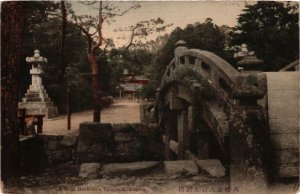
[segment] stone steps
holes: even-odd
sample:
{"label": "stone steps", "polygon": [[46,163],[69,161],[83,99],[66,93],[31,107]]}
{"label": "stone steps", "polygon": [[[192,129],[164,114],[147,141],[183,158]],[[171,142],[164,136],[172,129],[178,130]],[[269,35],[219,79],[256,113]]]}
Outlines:
{"label": "stone steps", "polygon": [[51,99],[50,99],[48,95],[44,89],[43,89],[39,91],[30,91],[29,89],[25,95],[25,98],[22,99],[24,99],[23,102],[37,102],[35,101],[40,102],[40,101],[43,102],[50,102]]}
{"label": "stone steps", "polygon": [[54,107],[54,106],[53,102],[20,102],[19,104],[19,108],[23,108],[23,106],[29,106],[33,108],[33,109],[36,108],[43,108],[50,107]]}
{"label": "stone steps", "polygon": [[41,86],[42,87],[38,90],[28,89],[26,94],[24,98],[22,98],[22,102],[19,102],[18,107],[19,108],[24,108],[26,109],[26,113],[27,115],[36,114],[40,114],[45,115],[45,118],[52,118],[56,117],[58,112],[56,107],[54,105],[47,93],[45,89]]}

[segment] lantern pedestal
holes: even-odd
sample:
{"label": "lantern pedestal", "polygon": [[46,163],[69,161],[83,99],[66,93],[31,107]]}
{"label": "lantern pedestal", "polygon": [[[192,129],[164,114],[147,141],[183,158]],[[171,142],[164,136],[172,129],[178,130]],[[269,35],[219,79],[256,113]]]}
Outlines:
{"label": "lantern pedestal", "polygon": [[22,98],[22,102],[19,102],[18,106],[20,107],[18,108],[25,108],[26,110],[26,114],[29,115],[45,115],[45,118],[52,118],[57,116],[57,106],[56,108],[46,92],[46,90],[44,89],[37,90],[33,90],[32,91],[31,86],[27,91],[24,98]]}

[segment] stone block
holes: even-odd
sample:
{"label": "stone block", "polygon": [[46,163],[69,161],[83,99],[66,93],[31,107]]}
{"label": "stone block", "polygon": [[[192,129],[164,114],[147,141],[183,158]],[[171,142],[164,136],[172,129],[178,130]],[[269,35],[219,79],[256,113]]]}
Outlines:
{"label": "stone block", "polygon": [[102,166],[98,163],[85,163],[83,164],[82,164],[80,168],[79,177],[86,178],[97,178],[99,173],[99,171],[101,167]]}
{"label": "stone block", "polygon": [[68,162],[72,160],[72,149],[62,149],[60,150],[54,151],[53,154],[52,162],[55,164],[59,164]]}
{"label": "stone block", "polygon": [[115,140],[115,141],[120,142],[125,142],[132,141],[135,137],[135,135],[131,133],[126,133],[118,132],[117,134],[116,132],[114,136]]}
{"label": "stone block", "polygon": [[197,161],[197,165],[199,169],[200,172],[203,171],[210,174],[213,177],[221,177],[225,176],[226,169],[224,167],[219,160],[214,159],[210,159],[208,160],[199,160]]}
{"label": "stone block", "polygon": [[107,153],[111,152],[113,145],[113,137],[112,128],[111,124],[91,123],[81,123],[80,126],[78,142],[77,151],[77,162],[80,163],[95,162],[102,161],[106,160],[108,156]]}
{"label": "stone block", "polygon": [[133,142],[125,143],[118,143],[116,146],[116,151],[119,153],[125,153],[123,152],[130,153],[138,153],[140,152],[141,144],[137,141]]}
{"label": "stone block", "polygon": [[80,125],[79,135],[78,146],[78,152],[84,152],[89,150],[93,145],[100,144],[104,144],[112,140],[112,133],[111,126],[110,124],[90,123],[83,123],[81,124]]}
{"label": "stone block", "polygon": [[90,122],[80,123],[79,136],[79,141],[84,141],[82,140],[89,141],[103,142],[108,140],[111,139],[112,135],[112,128],[111,124],[103,123],[96,123]]}
{"label": "stone block", "polygon": [[70,147],[72,146],[76,146],[76,145],[78,142],[78,136],[72,135],[65,135],[62,140],[61,143],[62,146]]}
{"label": "stone block", "polygon": [[139,129],[140,125],[139,123],[124,123],[122,124],[113,124],[112,128],[114,133],[119,132],[127,133],[134,132],[135,132]]}
{"label": "stone block", "polygon": [[194,161],[190,160],[179,160],[175,161],[164,161],[164,172],[168,174],[198,174],[198,168]]}
{"label": "stone block", "polygon": [[44,142],[39,138],[36,136],[29,136],[22,138],[21,136],[20,141],[20,175],[27,175],[35,173],[39,173],[43,171],[42,170],[46,168],[47,162],[47,154],[45,150]]}
{"label": "stone block", "polygon": [[51,140],[47,142],[47,149],[50,150],[57,150],[59,148],[60,144],[60,142],[56,140]]}
{"label": "stone block", "polygon": [[100,170],[100,175],[112,176],[129,175],[133,175],[146,173],[158,167],[159,163],[160,162],[154,161],[144,161],[144,162],[124,163],[115,163],[104,165],[101,171]]}

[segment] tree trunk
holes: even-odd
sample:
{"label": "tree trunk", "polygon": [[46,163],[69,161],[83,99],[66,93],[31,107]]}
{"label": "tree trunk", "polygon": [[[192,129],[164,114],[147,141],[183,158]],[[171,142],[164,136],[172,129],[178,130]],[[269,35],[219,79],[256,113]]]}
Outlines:
{"label": "tree trunk", "polygon": [[92,52],[88,54],[89,61],[92,67],[92,85],[93,91],[94,105],[93,122],[100,122],[101,120],[101,101],[100,103],[101,97],[101,89],[99,81],[99,65],[96,58],[95,54]]}
{"label": "tree trunk", "polygon": [[1,50],[1,105],[2,109],[1,114],[1,171],[1,178],[6,188],[17,187],[19,183],[19,131],[17,127],[17,117],[19,85],[19,74],[22,43],[25,18],[24,7],[24,3],[22,2],[10,1],[12,2],[3,2],[1,8]]}
{"label": "tree trunk", "polygon": [[61,7],[62,19],[61,38],[60,55],[60,63],[58,80],[60,81],[63,80],[65,72],[64,55],[65,42],[66,36],[67,18],[67,13],[65,3],[64,1],[61,1]]}

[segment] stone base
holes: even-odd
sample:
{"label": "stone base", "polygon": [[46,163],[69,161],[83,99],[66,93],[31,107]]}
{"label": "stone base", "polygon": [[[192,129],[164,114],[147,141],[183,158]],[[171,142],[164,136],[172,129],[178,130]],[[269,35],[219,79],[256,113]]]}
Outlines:
{"label": "stone base", "polygon": [[57,106],[56,108],[53,104],[53,102],[19,102],[18,107],[19,108],[25,108],[26,110],[26,114],[29,115],[36,114],[40,114],[45,115],[45,118],[52,118],[56,117],[58,113],[57,110]]}
{"label": "stone base", "polygon": [[103,166],[100,172],[100,176],[107,176],[109,177],[120,176],[124,175],[129,176],[140,175],[145,174],[155,169],[159,166],[160,162],[156,161],[141,161],[143,162],[125,163],[113,163],[107,164]]}
{"label": "stone base", "polygon": [[19,108],[25,108],[26,110],[26,115],[30,115],[37,114],[45,115],[45,118],[53,118],[57,116],[57,106],[56,108],[45,90],[43,85],[30,85],[29,88],[26,93],[24,98],[22,98],[22,102],[19,102],[18,107]]}

